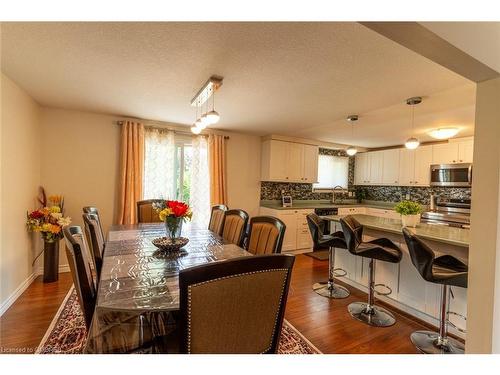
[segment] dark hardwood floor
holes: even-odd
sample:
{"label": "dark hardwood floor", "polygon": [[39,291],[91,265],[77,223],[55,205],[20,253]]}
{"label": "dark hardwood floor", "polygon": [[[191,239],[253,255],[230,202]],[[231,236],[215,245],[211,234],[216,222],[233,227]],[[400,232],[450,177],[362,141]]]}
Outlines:
{"label": "dark hardwood floor", "polygon": [[[427,327],[399,313],[395,313],[397,322],[394,326],[386,328],[376,328],[368,326],[351,318],[347,311],[347,305],[354,301],[365,301],[367,295],[348,286],[352,296],[342,300],[331,300],[320,296],[312,291],[312,284],[318,281],[324,281],[327,276],[328,262],[316,260],[303,254],[296,258],[286,312],[286,319],[291,323],[320,350],[325,353],[417,353],[409,338],[410,333],[419,329],[427,329]],[[39,277],[0,319],[0,353],[34,352],[72,284],[70,273],[63,273],[57,283],[44,284]]]}

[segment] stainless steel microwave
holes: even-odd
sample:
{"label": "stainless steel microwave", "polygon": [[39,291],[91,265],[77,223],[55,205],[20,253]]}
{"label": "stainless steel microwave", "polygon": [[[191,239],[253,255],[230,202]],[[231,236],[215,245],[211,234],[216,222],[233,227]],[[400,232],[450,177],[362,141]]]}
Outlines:
{"label": "stainless steel microwave", "polygon": [[430,185],[433,186],[460,187],[470,187],[472,184],[472,163],[461,163],[459,164],[441,164],[431,165],[430,170]]}

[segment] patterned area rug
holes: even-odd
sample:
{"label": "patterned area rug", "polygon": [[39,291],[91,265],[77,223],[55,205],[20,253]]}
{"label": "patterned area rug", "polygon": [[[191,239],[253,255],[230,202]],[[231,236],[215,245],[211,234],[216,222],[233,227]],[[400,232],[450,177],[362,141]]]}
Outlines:
{"label": "patterned area rug", "polygon": [[[72,287],[65,298],[41,342],[36,351],[37,354],[82,354],[86,340],[86,329],[83,317],[74,287]],[[319,350],[301,334],[298,330],[285,320],[283,326],[278,354],[322,354]]]}

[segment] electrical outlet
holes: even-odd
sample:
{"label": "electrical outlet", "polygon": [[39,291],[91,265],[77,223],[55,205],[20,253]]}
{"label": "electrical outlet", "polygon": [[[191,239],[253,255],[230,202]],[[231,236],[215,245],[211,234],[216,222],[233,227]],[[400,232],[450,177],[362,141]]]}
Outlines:
{"label": "electrical outlet", "polygon": [[408,192],[405,196],[406,201],[407,200],[410,200],[410,195]]}

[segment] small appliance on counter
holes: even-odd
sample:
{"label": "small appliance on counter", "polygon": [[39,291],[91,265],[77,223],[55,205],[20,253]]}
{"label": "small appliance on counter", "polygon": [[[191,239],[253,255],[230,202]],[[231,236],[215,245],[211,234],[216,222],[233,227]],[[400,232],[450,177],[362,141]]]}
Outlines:
{"label": "small appliance on counter", "polygon": [[292,197],[288,195],[283,195],[282,198],[282,206],[285,207],[292,207]]}
{"label": "small appliance on counter", "polygon": [[431,196],[431,210],[423,213],[422,216],[422,222],[429,224],[445,225],[462,228],[470,228],[470,221],[471,199],[460,199],[452,198],[448,199]]}

